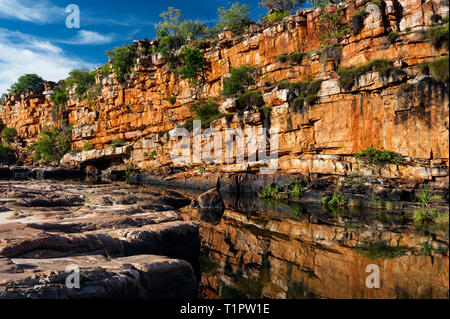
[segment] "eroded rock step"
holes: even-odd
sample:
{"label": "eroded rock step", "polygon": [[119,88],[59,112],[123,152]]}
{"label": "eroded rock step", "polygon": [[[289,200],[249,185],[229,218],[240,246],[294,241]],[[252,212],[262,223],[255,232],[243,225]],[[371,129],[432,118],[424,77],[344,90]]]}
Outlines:
{"label": "eroded rock step", "polygon": [[[190,222],[184,222],[175,208],[190,202],[177,193],[169,191],[158,192],[125,185],[97,185],[35,181],[19,182],[0,182],[0,298],[136,298],[187,298],[195,296],[197,283],[192,265],[197,263],[200,245],[198,225]],[[82,282],[81,290],[66,290],[65,279],[70,274],[64,273],[69,263],[80,265]]]}
{"label": "eroded rock step", "polygon": [[[165,299],[194,298],[196,294],[197,284],[191,265],[187,261],[152,255],[143,255],[118,258],[110,260],[100,255],[85,256],[53,259],[0,259],[0,298],[16,298],[73,299],[96,298],[140,298]],[[80,277],[79,289],[67,287],[66,281],[71,272],[67,271],[69,266],[79,265]]]}

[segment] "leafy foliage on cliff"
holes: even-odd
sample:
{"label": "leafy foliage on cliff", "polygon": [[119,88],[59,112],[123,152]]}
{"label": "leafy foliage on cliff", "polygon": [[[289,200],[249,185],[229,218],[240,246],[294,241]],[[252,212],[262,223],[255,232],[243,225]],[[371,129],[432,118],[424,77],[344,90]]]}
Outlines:
{"label": "leafy foliage on cliff", "polygon": [[439,81],[443,81],[441,82],[447,83],[449,79],[449,56],[445,56],[447,57],[439,58],[430,62],[421,63],[419,66],[420,70],[423,74],[431,76],[434,80]]}
{"label": "leafy foliage on cliff", "polygon": [[39,76],[35,74],[26,74],[18,78],[17,82],[12,85],[8,91],[8,93],[13,94],[22,94],[28,91],[35,91],[38,87],[44,83],[44,80]]}
{"label": "leafy foliage on cliff", "polygon": [[271,13],[268,14],[267,18],[267,22],[271,24],[276,22],[280,21],[286,17],[290,15],[291,12],[288,10],[284,11],[275,11]]}
{"label": "leafy foliage on cliff", "polygon": [[322,41],[323,47],[335,44],[339,42],[345,35],[349,34],[350,29],[351,29],[349,25],[344,21],[344,14],[343,10],[337,10],[331,13],[327,11],[323,12],[319,19],[325,31],[321,37],[318,39]]}
{"label": "leafy foliage on cliff", "polygon": [[15,139],[17,135],[17,132],[15,128],[8,128],[6,127],[1,131],[0,136],[1,140],[4,144],[8,145],[14,142]]}
{"label": "leafy foliage on cliff", "polygon": [[156,32],[159,39],[169,36],[178,36],[185,40],[189,37],[193,39],[210,35],[210,30],[204,22],[197,20],[182,20],[184,18],[180,10],[173,7],[169,7],[168,10],[160,14],[160,16],[163,20],[156,24],[155,27]]}
{"label": "leafy foliage on cliff", "polygon": [[289,12],[295,8],[301,5],[306,1],[304,0],[262,0],[258,5],[264,8],[265,8],[270,12],[282,12],[287,11]]}
{"label": "leafy foliage on cliff", "polygon": [[428,37],[430,42],[435,48],[440,49],[444,47],[447,51],[449,48],[449,24],[447,20],[447,23],[442,25],[434,26],[428,31]]}
{"label": "leafy foliage on cliff", "polygon": [[385,59],[376,59],[369,62],[363,65],[357,67],[347,68],[342,68],[338,70],[339,80],[339,85],[342,89],[346,90],[350,90],[354,85],[360,76],[372,71],[374,72],[378,72],[384,77],[389,76],[393,71],[398,70],[393,66],[392,62]]}
{"label": "leafy foliage on cliff", "polygon": [[356,248],[356,252],[363,256],[373,261],[380,259],[392,259],[403,256],[407,253],[403,248],[399,247],[393,247],[381,242],[376,243],[365,243]]}
{"label": "leafy foliage on cliff", "polygon": [[66,89],[75,86],[75,92],[78,98],[82,99],[87,90],[93,86],[95,82],[96,71],[90,71],[86,68],[76,69],[72,70],[69,74],[69,78],[65,82]]}
{"label": "leafy foliage on cliff", "polygon": [[60,129],[54,127],[50,128],[44,128],[41,132],[37,140],[31,147],[34,151],[34,162],[38,163],[42,161],[48,164],[59,162],[64,155],[70,151],[70,141],[72,128],[70,126]]}
{"label": "leafy foliage on cliff", "polygon": [[241,34],[245,32],[251,21],[250,16],[250,7],[245,4],[241,4],[238,2],[232,4],[232,5],[228,10],[223,7],[218,8],[219,20],[217,27],[220,31],[225,28],[230,31],[234,32],[236,34]]}
{"label": "leafy foliage on cliff", "polygon": [[238,68],[230,68],[230,76],[223,79],[223,95],[229,97],[244,93],[247,88],[251,85],[255,84],[255,77],[257,68],[246,65],[243,65]]}
{"label": "leafy foliage on cliff", "polygon": [[356,158],[368,164],[377,165],[375,166],[383,167],[388,164],[394,164],[398,165],[404,162],[405,160],[403,156],[394,152],[385,150],[381,150],[372,145],[372,146],[354,155]]}
{"label": "leafy foliage on cliff", "polygon": [[126,74],[130,72],[130,68],[136,64],[137,55],[135,48],[131,45],[124,45],[121,47],[117,47],[112,50],[106,52],[109,57],[111,61],[113,71],[115,75],[120,82],[124,82]]}
{"label": "leafy foliage on cliff", "polygon": [[65,104],[65,103],[67,99],[67,89],[65,84],[64,81],[61,81],[58,85],[53,88],[53,94],[50,98],[52,102],[55,106],[59,106]]}
{"label": "leafy foliage on cliff", "polygon": [[317,94],[320,91],[323,80],[319,79],[317,80],[313,80],[309,79],[309,80],[291,83],[287,82],[282,82],[278,83],[277,87],[282,90],[287,89],[293,92],[297,97],[290,103],[293,105],[295,110],[299,110],[303,107],[305,102],[309,105],[313,105],[317,102],[319,98]]}
{"label": "leafy foliage on cliff", "polygon": [[216,100],[210,100],[202,99],[190,106],[191,111],[195,116],[189,119],[185,123],[183,127],[191,131],[193,128],[193,124],[194,120],[200,120],[202,128],[208,128],[212,122],[220,118],[227,116],[227,114],[220,113],[218,109],[218,105]]}
{"label": "leafy foliage on cliff", "polygon": [[197,79],[203,72],[205,62],[204,59],[204,53],[198,49],[186,48],[181,52],[181,56],[184,60],[184,66],[181,68],[180,73],[182,78],[187,78],[193,80]]}
{"label": "leafy foliage on cliff", "polygon": [[259,108],[263,107],[265,103],[262,95],[261,91],[255,90],[257,91],[252,91],[245,93],[241,95],[237,98],[236,103],[237,109],[241,111],[246,110],[252,107],[256,107]]}
{"label": "leafy foliage on cliff", "polygon": [[287,54],[283,54],[277,57],[277,61],[284,63],[289,62],[293,64],[297,64],[299,65],[304,60],[302,59],[308,55],[308,54],[304,52],[294,52],[296,53]]}

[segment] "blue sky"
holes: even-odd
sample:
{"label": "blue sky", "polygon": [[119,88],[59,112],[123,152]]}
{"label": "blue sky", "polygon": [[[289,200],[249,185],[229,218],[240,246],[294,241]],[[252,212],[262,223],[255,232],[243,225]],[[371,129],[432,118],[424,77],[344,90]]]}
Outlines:
{"label": "blue sky", "polygon": [[[214,25],[217,20],[217,8],[221,6],[229,7],[234,1],[214,0],[163,0],[157,1],[143,0],[0,0],[0,94],[4,93],[19,76],[28,73],[37,73],[45,79],[55,81],[65,78],[70,70],[81,67],[93,68],[106,62],[105,51],[133,40],[146,38],[151,39],[155,38],[154,24],[160,21],[159,14],[170,6],[179,8],[188,19],[199,19]],[[77,29],[68,29],[65,23],[67,15],[65,8],[70,4],[77,4],[80,9],[81,27]],[[259,0],[240,1],[251,6],[252,18],[257,22],[258,16],[266,13],[266,9],[258,7]]]}

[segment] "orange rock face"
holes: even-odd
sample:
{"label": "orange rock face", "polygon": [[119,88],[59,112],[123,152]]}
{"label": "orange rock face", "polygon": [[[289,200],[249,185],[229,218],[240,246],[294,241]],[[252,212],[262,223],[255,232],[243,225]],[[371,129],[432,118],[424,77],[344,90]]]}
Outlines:
{"label": "orange rock face", "polygon": [[[134,71],[125,84],[119,84],[112,73],[108,78],[100,79],[103,85],[102,94],[93,102],[69,100],[64,118],[73,125],[73,148],[80,148],[87,141],[97,149],[106,149],[112,140],[121,139],[134,146],[130,159],[141,169],[151,171],[163,166],[174,167],[169,157],[170,145],[160,132],[165,132],[183,123],[192,116],[189,106],[200,98],[220,97],[223,79],[231,68],[246,64],[258,66],[260,71],[256,89],[264,91],[266,105],[271,108],[270,125],[279,132],[280,169],[285,172],[304,174],[312,173],[346,175],[360,168],[351,156],[372,144],[407,156],[406,164],[386,170],[384,174],[387,178],[421,179],[443,182],[448,177],[448,113],[449,109],[448,86],[421,75],[417,65],[422,62],[430,61],[449,52],[436,50],[427,41],[424,31],[432,25],[431,14],[448,15],[448,2],[435,0],[431,1],[407,0],[383,2],[377,13],[370,1],[358,0],[327,7],[326,11],[333,12],[340,8],[342,18],[350,25],[356,11],[367,8],[364,26],[359,34],[344,36],[339,43],[341,49],[340,60],[323,55],[321,37],[330,27],[319,18],[325,14],[321,9],[305,9],[268,27],[252,25],[248,34],[236,37],[228,33],[221,36],[219,43],[204,50],[207,68],[204,81],[195,85],[171,72],[158,55],[140,57]],[[29,143],[35,140],[42,127],[52,122],[52,106],[47,94],[36,94],[31,96],[11,97],[0,109],[0,118],[5,125],[17,128],[20,137]],[[274,85],[281,81],[300,81],[309,78],[324,80],[316,104],[295,111],[290,100],[285,101]],[[389,60],[401,68],[403,74],[384,77],[377,72],[370,72],[360,77],[351,90],[345,91],[338,86],[337,68],[358,66],[380,58]],[[298,65],[277,61],[279,55],[305,51],[309,55]],[[245,122],[244,116],[236,113],[230,124],[235,127],[262,127],[262,121]],[[249,167],[220,165],[219,169],[228,172],[239,172]],[[386,35],[393,30],[399,32],[399,37],[392,43],[388,43]],[[402,91],[401,83],[412,83],[412,89],[407,92]],[[222,130],[226,125],[220,119],[212,125]],[[154,151],[158,152],[155,160],[147,157]],[[168,101],[171,96],[177,97],[174,105]],[[249,116],[258,117],[257,111],[251,112]],[[66,163],[74,163],[74,158],[67,158]],[[337,157],[323,159],[322,155]]]}

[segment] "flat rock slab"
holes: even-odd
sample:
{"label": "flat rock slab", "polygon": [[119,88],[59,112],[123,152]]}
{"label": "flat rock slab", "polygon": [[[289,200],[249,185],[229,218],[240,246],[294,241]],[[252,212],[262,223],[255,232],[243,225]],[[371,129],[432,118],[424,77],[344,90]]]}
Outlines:
{"label": "flat rock slab", "polygon": [[[141,255],[114,259],[110,260],[100,255],[85,256],[51,259],[0,259],[0,298],[7,299],[29,298],[34,299],[59,299],[124,298],[175,299],[195,298],[197,287],[197,282],[191,265],[184,260],[174,259],[152,255]],[[76,275],[75,271],[79,272],[79,288],[68,287],[67,282],[76,284]]]}
{"label": "flat rock slab", "polygon": [[[0,298],[194,298],[197,284],[191,264],[197,266],[200,247],[198,224],[183,221],[177,208],[191,202],[177,193],[163,190],[159,191],[119,184],[98,185],[39,181],[0,181]],[[80,265],[82,289],[69,289],[65,288],[66,268],[70,264]]]}

